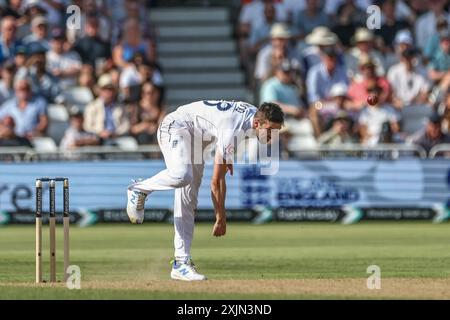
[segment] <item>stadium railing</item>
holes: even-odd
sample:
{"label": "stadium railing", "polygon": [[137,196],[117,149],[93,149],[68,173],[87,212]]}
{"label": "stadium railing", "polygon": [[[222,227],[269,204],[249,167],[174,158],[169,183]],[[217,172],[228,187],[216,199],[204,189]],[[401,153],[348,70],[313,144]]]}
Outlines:
{"label": "stadium railing", "polygon": [[19,162],[23,161],[30,152],[33,152],[33,149],[29,147],[0,147],[0,161],[10,161]]}
{"label": "stadium railing", "polygon": [[[49,152],[36,151],[35,149],[26,147],[0,147],[0,161],[5,162],[18,162],[71,160],[75,161],[84,160],[103,160],[126,159],[161,159],[162,155],[159,146],[155,145],[140,145],[134,150],[125,150],[117,146],[97,146],[83,147],[69,151],[61,151],[61,150]],[[411,157],[424,159],[427,158],[427,153],[424,148],[418,145],[406,144],[382,144],[372,147],[368,147],[357,144],[350,144],[338,146],[322,146],[312,149],[305,149],[291,150],[290,159],[319,159],[323,158],[328,159],[350,158],[369,159],[394,159],[406,157]],[[434,147],[429,154],[431,159],[441,154],[447,157],[450,153],[450,144],[442,144]]]}
{"label": "stadium railing", "polygon": [[359,144],[344,144],[339,146],[322,146],[310,149],[304,149],[300,148],[296,149],[289,149],[290,153],[296,158],[304,159],[305,158],[356,158],[360,158],[395,159],[401,157],[418,157],[423,159],[427,158],[427,153],[425,149],[419,145],[409,144],[380,144],[370,147]]}
{"label": "stadium railing", "polygon": [[429,153],[429,158],[433,159],[437,157],[444,157],[449,158],[450,156],[450,144],[438,144],[431,149]]}
{"label": "stadium railing", "polygon": [[70,151],[60,150],[52,152],[38,151],[32,148],[24,147],[0,147],[0,161],[28,162],[35,161],[62,160],[87,160],[110,159],[125,159],[129,158],[133,159],[152,158],[161,158],[161,153],[158,145],[141,145],[135,150],[125,150],[115,146],[99,146],[81,147]]}

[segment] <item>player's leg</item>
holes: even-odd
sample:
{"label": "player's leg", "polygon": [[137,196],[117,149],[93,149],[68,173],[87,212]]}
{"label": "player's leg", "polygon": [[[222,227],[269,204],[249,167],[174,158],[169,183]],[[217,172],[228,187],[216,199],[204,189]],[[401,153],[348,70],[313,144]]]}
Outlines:
{"label": "player's leg", "polygon": [[173,279],[190,281],[195,280],[206,280],[205,276],[198,273],[191,259],[191,246],[193,238],[194,230],[195,211],[197,207],[198,199],[198,194],[203,174],[204,168],[204,164],[192,164],[193,178],[192,183],[184,187],[175,190],[174,209],[174,223],[175,235],[174,239],[175,253],[175,258],[173,264],[171,275]]}
{"label": "player's leg", "polygon": [[185,159],[190,159],[190,153],[189,153],[191,142],[190,134],[186,128],[169,133],[162,131],[160,134],[160,147],[164,157],[166,168],[150,178],[137,182],[132,185],[131,187],[147,194],[154,191],[161,191],[184,187],[192,182],[192,170],[191,161]]}
{"label": "player's leg", "polygon": [[172,130],[166,128],[170,126],[163,124],[158,131],[158,139],[160,147],[164,157],[167,169],[161,171],[151,178],[141,181],[135,182],[128,187],[128,196],[127,213],[132,223],[142,223],[144,218],[144,206],[147,195],[152,191],[167,190],[178,188],[188,185],[192,180],[192,167],[190,161],[185,159],[190,159],[190,135],[187,129],[179,128]]}

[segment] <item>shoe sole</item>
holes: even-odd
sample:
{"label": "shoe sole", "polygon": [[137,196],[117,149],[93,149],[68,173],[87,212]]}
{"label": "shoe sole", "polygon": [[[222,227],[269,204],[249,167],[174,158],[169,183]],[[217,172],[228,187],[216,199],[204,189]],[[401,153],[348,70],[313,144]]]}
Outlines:
{"label": "shoe sole", "polygon": [[206,276],[205,279],[192,279],[186,278],[177,274],[178,273],[171,273],[171,279],[175,280],[184,281],[203,281],[207,280]]}
{"label": "shoe sole", "polygon": [[137,218],[136,218],[132,216],[128,213],[130,210],[128,206],[127,207],[127,214],[131,223],[134,224],[141,224],[144,222],[142,221],[138,221]]}

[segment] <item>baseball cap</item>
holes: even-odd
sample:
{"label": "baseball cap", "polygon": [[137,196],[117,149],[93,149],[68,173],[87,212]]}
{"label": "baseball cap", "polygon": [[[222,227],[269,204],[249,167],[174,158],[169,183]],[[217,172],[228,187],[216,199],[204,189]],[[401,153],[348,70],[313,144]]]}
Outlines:
{"label": "baseball cap", "polygon": [[51,31],[51,35],[52,39],[62,40],[66,38],[65,31],[64,29],[60,28],[55,28]]}
{"label": "baseball cap", "polygon": [[404,44],[413,45],[413,39],[412,35],[410,31],[405,29],[406,30],[402,30],[398,31],[395,37],[395,41],[394,39],[395,44]]}

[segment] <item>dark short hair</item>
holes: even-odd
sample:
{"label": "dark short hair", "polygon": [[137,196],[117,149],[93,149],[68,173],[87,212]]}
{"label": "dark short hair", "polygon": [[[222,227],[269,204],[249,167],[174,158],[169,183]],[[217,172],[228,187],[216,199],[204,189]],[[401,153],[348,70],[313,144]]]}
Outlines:
{"label": "dark short hair", "polygon": [[284,114],[282,110],[279,105],[274,103],[268,102],[263,102],[259,107],[257,112],[255,116],[260,119],[264,119],[273,122],[283,124],[284,122]]}

